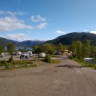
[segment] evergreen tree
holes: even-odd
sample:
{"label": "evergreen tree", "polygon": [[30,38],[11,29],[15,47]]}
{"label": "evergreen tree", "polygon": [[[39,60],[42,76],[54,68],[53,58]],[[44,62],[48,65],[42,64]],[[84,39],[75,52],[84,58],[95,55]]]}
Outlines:
{"label": "evergreen tree", "polygon": [[83,43],[82,54],[83,58],[86,57],[90,57],[90,40],[86,40],[84,44]]}
{"label": "evergreen tree", "polygon": [[91,49],[90,56],[94,58],[96,58],[96,46],[92,46]]}
{"label": "evergreen tree", "polygon": [[64,52],[66,48],[65,47],[62,43],[59,43],[57,46],[57,50]]}
{"label": "evergreen tree", "polygon": [[71,47],[73,48],[71,48],[73,53],[74,54],[76,58],[81,59],[82,57],[82,42],[78,41],[75,42],[74,41]]}
{"label": "evergreen tree", "polygon": [[7,49],[9,53],[11,56],[10,60],[14,59],[13,58],[13,52],[17,51],[16,50],[16,46],[13,44],[9,44],[7,47]]}

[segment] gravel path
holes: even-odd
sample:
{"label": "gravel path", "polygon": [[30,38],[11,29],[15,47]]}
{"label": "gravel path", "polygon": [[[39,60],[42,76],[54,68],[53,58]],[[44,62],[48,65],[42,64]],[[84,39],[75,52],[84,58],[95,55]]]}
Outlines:
{"label": "gravel path", "polygon": [[61,64],[57,65],[59,64],[46,65],[46,64],[42,66],[42,65],[38,67],[34,68],[27,68],[12,70],[0,71],[0,96],[96,96],[96,71],[90,68],[85,68],[81,66],[75,62],[67,59],[64,58],[66,57],[62,57],[61,60]]}

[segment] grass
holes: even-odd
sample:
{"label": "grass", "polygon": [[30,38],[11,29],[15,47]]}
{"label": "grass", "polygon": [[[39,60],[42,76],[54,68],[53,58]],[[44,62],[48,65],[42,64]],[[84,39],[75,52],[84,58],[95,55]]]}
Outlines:
{"label": "grass", "polygon": [[60,63],[60,60],[54,59],[53,60],[52,58],[51,63],[58,64]]}
{"label": "grass", "polygon": [[40,60],[47,63],[45,64],[58,64],[62,61],[55,59],[51,59],[51,61],[50,62],[46,62],[44,59]]}
{"label": "grass", "polygon": [[96,64],[85,62],[82,60],[80,60],[76,58],[72,58],[71,60],[73,60],[79,63],[80,65],[85,66],[90,68],[94,68],[96,71]]}
{"label": "grass", "polygon": [[36,67],[37,65],[37,64],[30,60],[15,60],[11,62],[5,61],[0,61],[0,65],[2,68],[0,69],[11,69],[17,68],[21,68],[25,67],[23,68]]}

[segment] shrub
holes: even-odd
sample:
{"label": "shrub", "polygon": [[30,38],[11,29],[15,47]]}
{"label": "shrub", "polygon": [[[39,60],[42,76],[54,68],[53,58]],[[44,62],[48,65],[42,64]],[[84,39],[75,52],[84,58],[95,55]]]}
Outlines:
{"label": "shrub", "polygon": [[51,57],[52,59],[51,55],[47,54],[45,57],[45,60],[43,61],[50,63],[51,63]]}
{"label": "shrub", "polygon": [[10,64],[13,60],[13,57],[11,56],[8,61]]}
{"label": "shrub", "polygon": [[1,63],[3,67],[4,66],[7,70],[7,68],[10,68],[11,64],[6,61],[2,61]]}

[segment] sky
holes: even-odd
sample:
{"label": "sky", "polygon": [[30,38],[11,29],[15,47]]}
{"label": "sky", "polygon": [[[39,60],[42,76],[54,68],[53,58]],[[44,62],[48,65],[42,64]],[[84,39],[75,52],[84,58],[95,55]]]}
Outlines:
{"label": "sky", "polygon": [[90,32],[95,34],[96,32],[96,0],[0,0],[0,37],[2,37],[10,39],[19,41],[28,40],[50,40],[55,38],[61,35],[67,34],[71,32]]}

